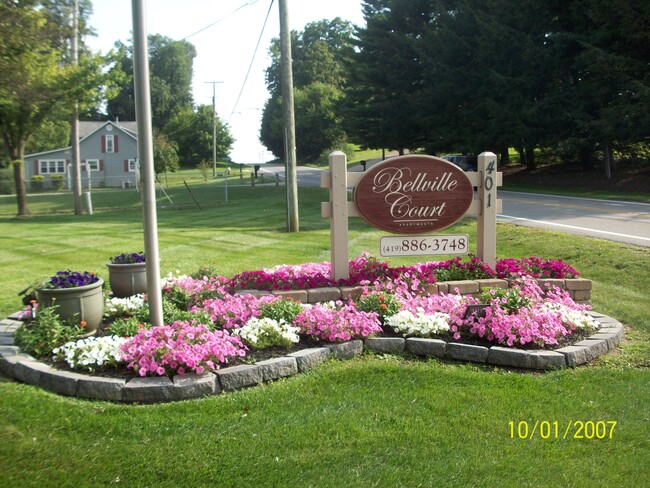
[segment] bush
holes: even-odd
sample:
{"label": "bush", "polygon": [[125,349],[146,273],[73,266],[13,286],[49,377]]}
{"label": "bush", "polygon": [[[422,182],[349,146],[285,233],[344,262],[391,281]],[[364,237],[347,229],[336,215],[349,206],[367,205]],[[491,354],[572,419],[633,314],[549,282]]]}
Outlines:
{"label": "bush", "polygon": [[44,180],[45,180],[44,176],[40,175],[36,175],[32,176],[30,181],[31,185],[31,190],[34,191],[42,191],[44,187]]}
{"label": "bush", "polygon": [[54,190],[62,190],[64,187],[65,180],[64,179],[64,175],[60,174],[55,174],[50,177],[50,180],[52,184]]}
{"label": "bush", "polygon": [[293,323],[296,317],[303,309],[303,305],[297,301],[284,299],[281,299],[264,305],[261,310],[261,317],[272,319],[279,322],[283,321],[290,324]]}
{"label": "bush", "polygon": [[56,313],[57,306],[40,308],[34,321],[21,325],[16,332],[15,337],[16,344],[25,352],[36,357],[45,357],[51,355],[53,349],[61,346],[75,339],[83,333],[84,322],[78,323],[62,320]]}
{"label": "bush", "polygon": [[202,161],[198,163],[196,167],[202,175],[204,181],[208,181],[209,176],[211,171],[212,171],[212,165],[209,161],[202,160]]}
{"label": "bush", "polygon": [[378,316],[381,322],[385,323],[385,318],[397,314],[401,307],[401,303],[394,295],[385,293],[370,293],[372,294],[363,295],[356,304],[358,310],[366,312],[375,312]]}
{"label": "bush", "polygon": [[0,169],[0,194],[9,195],[13,194],[14,187],[13,178],[12,174],[11,169]]}

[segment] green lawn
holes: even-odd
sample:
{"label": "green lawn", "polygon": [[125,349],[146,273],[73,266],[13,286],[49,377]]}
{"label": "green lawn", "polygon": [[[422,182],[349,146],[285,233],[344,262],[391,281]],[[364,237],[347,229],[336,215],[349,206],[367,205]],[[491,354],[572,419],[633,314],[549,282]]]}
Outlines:
{"label": "green lawn", "polygon": [[[594,282],[592,301],[595,309],[623,321],[627,338],[618,350],[585,367],[548,373],[515,372],[486,366],[368,354],[353,360],[330,362],[309,373],[254,388],[205,399],[150,406],[123,405],[61,397],[38,388],[11,382],[0,382],[0,478],[3,487],[50,486],[407,486],[643,486],[650,475],[647,459],[650,435],[650,308],[648,304],[650,249],[581,237],[499,224],[497,249],[500,257],[540,256],[566,260]],[[328,221],[320,217],[319,202],[328,199],[325,190],[300,189],[300,233],[285,234],[284,187],[231,187],[229,204],[167,206],[158,209],[161,270],[190,272],[208,265],[225,275],[278,264],[330,260]],[[143,249],[141,217],[136,200],[128,201],[121,192],[106,193],[107,208],[121,207],[119,211],[100,210],[92,216],[45,214],[22,220],[0,216],[2,279],[0,283],[0,313],[5,315],[19,309],[18,290],[63,268],[94,270],[106,279],[105,263],[111,255]],[[574,428],[566,438],[511,439],[510,422],[557,422],[560,438],[571,421],[617,421],[610,439],[573,439]],[[357,219],[350,224],[350,256],[366,250],[378,256],[378,232]],[[475,243],[475,224],[468,219],[448,231],[468,233]],[[64,196],[45,196],[31,207],[54,208]],[[14,203],[0,200],[0,215]],[[415,262],[404,258],[393,263]]]}

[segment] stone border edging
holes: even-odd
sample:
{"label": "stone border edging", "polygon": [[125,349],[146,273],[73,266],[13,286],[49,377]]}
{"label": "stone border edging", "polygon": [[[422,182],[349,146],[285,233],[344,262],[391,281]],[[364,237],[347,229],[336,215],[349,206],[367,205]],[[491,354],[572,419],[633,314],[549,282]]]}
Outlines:
{"label": "stone border edging", "polygon": [[589,312],[600,324],[599,330],[589,338],[572,345],[553,350],[525,350],[496,346],[486,347],[445,341],[437,339],[389,337],[377,337],[332,344],[297,351],[286,356],[261,361],[252,365],[239,365],[219,370],[214,373],[177,375],[172,378],[164,377],[138,377],[129,380],[94,376],[55,369],[29,355],[20,352],[19,348],[13,345],[13,335],[22,322],[10,317],[0,322],[0,372],[20,382],[42,387],[63,395],[126,403],[155,403],[197,398],[240,389],[307,371],[330,359],[346,359],[362,354],[364,347],[373,352],[397,354],[407,352],[420,356],[442,358],[537,370],[546,370],[577,366],[589,362],[617,347],[624,335],[623,325],[615,319],[596,312]]}
{"label": "stone border edging", "polygon": [[[306,289],[265,291],[265,290],[246,289],[236,290],[237,294],[250,294],[254,296],[260,296],[273,295],[282,298],[295,300],[302,303],[313,303],[351,299],[364,289],[360,286],[341,286],[339,287],[327,287]],[[462,295],[471,295],[479,293],[488,288],[510,288],[517,280],[491,278],[485,279],[439,282],[427,286],[425,292],[430,295],[440,293],[452,293],[456,291]],[[589,304],[591,299],[592,281],[588,279],[580,278],[550,279],[538,278],[534,280],[543,291],[547,291],[550,287],[555,286],[568,292],[570,296],[576,303]]]}

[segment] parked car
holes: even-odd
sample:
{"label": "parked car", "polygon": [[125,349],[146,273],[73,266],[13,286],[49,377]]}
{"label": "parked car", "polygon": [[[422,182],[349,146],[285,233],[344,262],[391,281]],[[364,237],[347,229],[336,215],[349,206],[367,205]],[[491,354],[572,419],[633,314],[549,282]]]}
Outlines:
{"label": "parked car", "polygon": [[442,156],[442,158],[454,164],[464,171],[477,171],[477,157],[471,155],[449,154]]}

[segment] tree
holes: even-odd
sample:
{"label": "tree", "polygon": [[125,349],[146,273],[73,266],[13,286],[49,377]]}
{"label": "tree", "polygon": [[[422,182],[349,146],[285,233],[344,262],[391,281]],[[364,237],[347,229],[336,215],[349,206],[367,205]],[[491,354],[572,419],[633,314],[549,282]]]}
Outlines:
{"label": "tree", "polygon": [[346,127],[351,139],[365,147],[394,149],[399,150],[422,147],[425,141],[426,129],[416,118],[422,105],[423,68],[419,46],[422,38],[429,30],[428,15],[430,11],[429,1],[423,0],[410,1],[368,0],[363,5],[366,28],[358,30],[357,50],[351,63],[349,81],[346,91]]}
{"label": "tree", "polygon": [[[196,56],[196,48],[187,41],[176,41],[164,36],[153,34],[148,37],[150,65],[150,83],[152,114],[152,124],[154,128],[163,129],[173,116],[178,112],[192,106],[191,84],[193,69],[193,61]],[[118,95],[107,104],[107,114],[112,118],[120,118],[124,120],[135,120],[135,102],[133,85],[130,81],[122,86]],[[133,64],[132,49],[119,42],[115,45],[119,52],[124,53],[121,63],[121,69],[131,77],[133,76]]]}
{"label": "tree", "polygon": [[[340,105],[343,95],[341,90],[347,81],[346,69],[353,50],[352,38],[354,30],[351,23],[336,18],[332,20],[324,20],[307,24],[303,32],[291,32],[296,134],[296,150],[298,159],[316,160],[324,150],[340,145],[346,138],[340,113]],[[280,48],[279,39],[274,38],[269,49],[272,59],[271,65],[266,72],[266,83],[271,96],[267,101],[263,110],[260,134],[260,141],[279,158],[284,158],[284,132],[282,120],[282,113],[280,77]]]}
{"label": "tree", "polygon": [[178,145],[175,141],[171,141],[163,134],[156,130],[154,133],[153,147],[154,167],[155,175],[167,174],[167,172],[175,172],[180,168],[178,152]]}
{"label": "tree", "polygon": [[[212,160],[213,130],[212,114],[213,110],[211,105],[200,105],[194,110],[190,107],[185,107],[174,114],[165,127],[163,131],[168,140],[178,143],[178,152],[181,166],[188,167],[194,167],[203,160]],[[234,140],[227,126],[217,116],[216,123],[217,156],[226,157],[231,150]]]}
{"label": "tree", "polygon": [[[571,115],[572,127],[565,137],[571,137],[580,149],[583,166],[589,168],[592,164],[591,154],[598,145],[603,151],[607,163],[610,158],[613,146],[623,147],[647,140],[650,128],[650,78],[648,67],[650,63],[650,33],[647,26],[650,21],[650,4],[642,0],[591,0],[585,9],[585,1],[574,0],[564,2],[554,1],[551,6],[557,17],[557,28],[551,38],[556,45],[566,73],[560,88],[564,92]],[[611,169],[606,165],[607,176],[611,177]]]}
{"label": "tree", "polygon": [[112,85],[110,75],[102,71],[111,61],[112,57],[90,56],[81,57],[78,67],[63,62],[65,57],[64,49],[60,47],[60,30],[50,24],[41,3],[36,1],[18,3],[5,1],[0,3],[0,54],[0,133],[12,163],[19,216],[29,216],[24,175],[24,161],[25,147],[32,134],[52,115],[70,114],[75,99],[79,100],[81,107],[95,106],[107,94]]}

